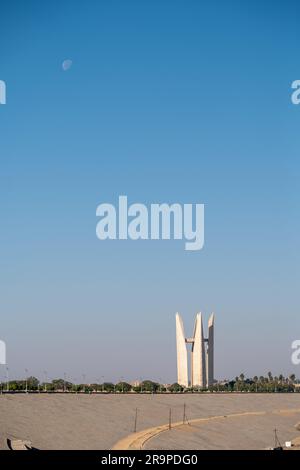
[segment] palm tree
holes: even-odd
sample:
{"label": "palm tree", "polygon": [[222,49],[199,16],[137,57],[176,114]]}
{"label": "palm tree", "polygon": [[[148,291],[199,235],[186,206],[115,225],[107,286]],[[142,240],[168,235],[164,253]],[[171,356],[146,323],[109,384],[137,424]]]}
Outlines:
{"label": "palm tree", "polygon": [[258,391],[258,376],[254,376],[253,379],[254,384],[255,382],[255,389],[257,393]]}
{"label": "palm tree", "polygon": [[273,379],[272,372],[269,371],[267,375],[268,375],[269,382],[272,382]]}
{"label": "palm tree", "polygon": [[240,390],[239,389],[238,385],[239,379],[236,375],[235,380],[236,391]]}
{"label": "palm tree", "polygon": [[295,378],[296,378],[295,374],[291,374],[289,377],[291,383],[294,384]]}
{"label": "palm tree", "polygon": [[279,380],[281,384],[282,384],[282,383],[284,379],[284,378],[283,374],[280,374],[279,376]]}

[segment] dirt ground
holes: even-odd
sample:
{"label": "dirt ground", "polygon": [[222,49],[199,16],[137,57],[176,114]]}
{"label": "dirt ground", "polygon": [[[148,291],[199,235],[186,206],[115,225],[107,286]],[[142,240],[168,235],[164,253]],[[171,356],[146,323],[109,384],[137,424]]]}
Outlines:
{"label": "dirt ground", "polygon": [[[294,425],[300,421],[300,394],[248,394],[140,395],[115,395],[18,394],[14,395],[0,395],[0,449],[7,449],[6,438],[30,440],[33,446],[40,449],[110,449],[116,442],[132,433],[134,429],[135,414],[137,408],[137,431],[169,423],[169,409],[174,423],[182,420],[185,406],[187,421],[219,416],[219,418],[188,424],[157,435],[145,443],[145,448],[152,449],[261,449],[274,445],[274,429],[277,429],[278,436],[282,443],[300,436]],[[239,416],[227,416],[239,413],[243,414]],[[247,412],[252,414],[242,415]]]}

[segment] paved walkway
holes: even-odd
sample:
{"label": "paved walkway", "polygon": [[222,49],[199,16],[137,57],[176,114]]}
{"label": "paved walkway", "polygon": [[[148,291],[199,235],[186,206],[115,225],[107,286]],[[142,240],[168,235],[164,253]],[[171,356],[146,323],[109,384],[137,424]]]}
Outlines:
{"label": "paved walkway", "polygon": [[[135,433],[133,433],[118,441],[110,450],[140,450],[144,448],[145,444],[155,437],[170,430],[169,424],[154,427]],[[212,421],[223,420],[230,418],[235,418],[251,416],[263,416],[280,414],[278,415],[292,415],[300,412],[300,408],[295,409],[284,409],[271,411],[257,411],[241,413],[235,413],[227,415],[222,415],[210,417],[194,419],[190,420],[185,423],[181,422],[172,423],[171,427],[172,429],[190,425],[204,424]],[[294,445],[300,443],[300,438],[295,438]]]}

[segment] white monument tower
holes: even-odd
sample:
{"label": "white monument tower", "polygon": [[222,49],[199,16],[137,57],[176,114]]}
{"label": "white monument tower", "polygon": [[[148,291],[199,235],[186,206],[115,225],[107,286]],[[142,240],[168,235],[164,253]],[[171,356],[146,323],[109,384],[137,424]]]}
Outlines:
{"label": "white monument tower", "polygon": [[[196,315],[193,337],[191,338],[186,338],[184,332],[183,322],[181,317],[178,312],[176,315],[176,334],[177,356],[177,382],[184,387],[193,386],[206,387],[212,385],[214,380],[214,313],[210,316],[208,324],[208,338],[204,338],[202,316],[201,312]],[[188,367],[187,344],[192,344],[191,351],[191,361],[190,365],[191,373],[191,381],[188,380]]]}

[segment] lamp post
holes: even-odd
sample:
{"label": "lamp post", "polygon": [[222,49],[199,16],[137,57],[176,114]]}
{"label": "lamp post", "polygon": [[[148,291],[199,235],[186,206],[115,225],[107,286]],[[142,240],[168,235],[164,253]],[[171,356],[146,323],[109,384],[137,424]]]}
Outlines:
{"label": "lamp post", "polygon": [[25,380],[25,393],[28,393],[28,369],[25,369],[25,377],[26,375]]}
{"label": "lamp post", "polygon": [[44,386],[44,392],[47,392],[47,371],[44,371],[44,379],[45,377]]}
{"label": "lamp post", "polygon": [[102,382],[102,394],[104,391],[104,376],[101,376]]}
{"label": "lamp post", "polygon": [[9,369],[10,368],[6,367],[6,375],[7,383],[7,387],[6,391],[9,392]]}

